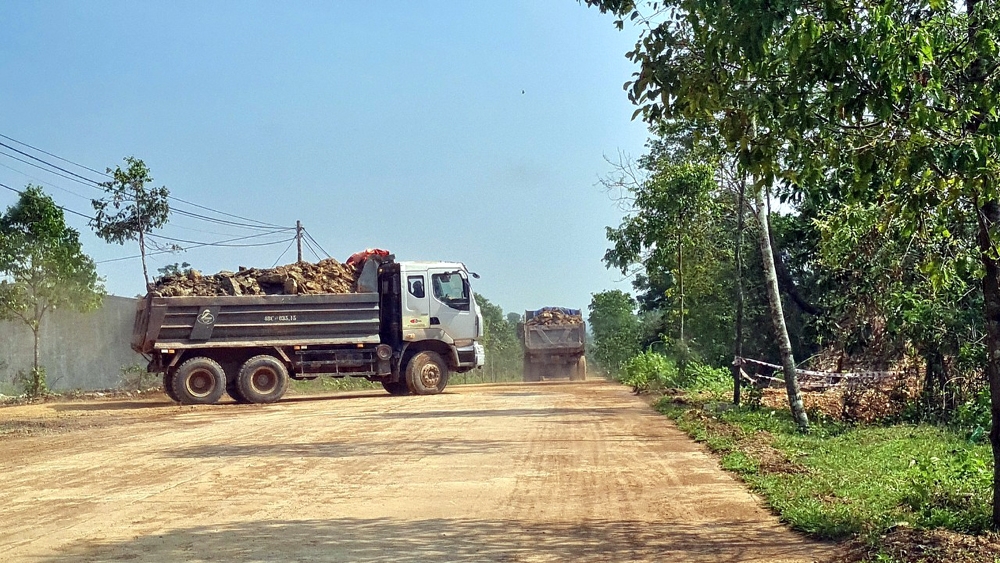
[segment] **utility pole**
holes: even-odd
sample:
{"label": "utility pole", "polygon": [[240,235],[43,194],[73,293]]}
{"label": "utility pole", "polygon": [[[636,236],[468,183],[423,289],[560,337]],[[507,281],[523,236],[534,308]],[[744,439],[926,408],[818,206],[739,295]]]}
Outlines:
{"label": "utility pole", "polygon": [[300,263],[303,261],[302,256],[302,226],[301,221],[297,220],[296,225],[296,233],[297,255],[297,262]]}

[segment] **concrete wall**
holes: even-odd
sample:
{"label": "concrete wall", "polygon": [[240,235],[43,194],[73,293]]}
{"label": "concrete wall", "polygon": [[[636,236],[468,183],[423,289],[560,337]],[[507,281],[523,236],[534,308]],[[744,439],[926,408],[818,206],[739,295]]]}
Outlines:
{"label": "concrete wall", "polygon": [[[100,309],[90,313],[82,314],[69,311],[56,311],[47,315],[42,322],[40,338],[40,362],[46,368],[48,387],[54,391],[107,389],[118,387],[121,380],[121,367],[137,364],[146,365],[146,360],[131,350],[130,341],[137,299],[113,296],[106,296]],[[0,383],[0,392],[13,390],[10,384],[12,376],[19,370],[30,370],[33,357],[33,340],[31,330],[23,322],[0,322]]]}

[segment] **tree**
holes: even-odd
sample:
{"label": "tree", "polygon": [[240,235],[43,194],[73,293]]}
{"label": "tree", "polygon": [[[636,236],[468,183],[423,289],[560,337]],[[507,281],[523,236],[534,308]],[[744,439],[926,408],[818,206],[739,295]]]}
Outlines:
{"label": "tree", "polygon": [[23,321],[31,330],[34,338],[32,373],[29,384],[29,393],[35,395],[46,391],[44,370],[40,364],[39,352],[40,332],[43,319],[49,312],[64,307],[84,312],[94,309],[100,305],[104,287],[97,275],[95,263],[82,250],[78,232],[66,225],[63,212],[39,187],[28,185],[15,205],[11,206],[0,218],[0,318]]}
{"label": "tree", "polygon": [[127,167],[124,171],[119,165],[113,170],[108,167],[107,172],[112,174],[112,179],[101,184],[108,197],[91,201],[96,214],[90,225],[99,237],[110,243],[123,244],[127,241],[137,240],[139,245],[144,279],[147,289],[150,283],[146,262],[146,251],[148,244],[145,237],[155,229],[161,228],[167,223],[170,210],[168,201],[169,193],[166,187],[153,188],[145,186],[153,181],[148,168],[142,160],[130,155],[124,159]]}
{"label": "tree", "polygon": [[865,202],[877,202],[886,213],[900,218],[911,232],[935,227],[922,221],[928,213],[945,213],[960,206],[974,210],[977,224],[974,240],[981,264],[987,356],[985,373],[990,389],[992,422],[990,434],[994,460],[993,528],[1000,529],[1000,246],[1000,84],[1000,5],[979,0],[957,3],[938,0],[850,0],[722,3],[710,0],[682,0],[637,3],[627,0],[584,0],[620,17],[616,24],[621,29],[625,18],[641,21],[646,28],[630,57],[640,66],[628,93],[646,120],[716,117],[718,135],[738,154],[742,169],[755,179],[755,188],[772,185],[792,193],[822,192],[834,187]]}
{"label": "tree", "polygon": [[522,360],[522,351],[516,331],[517,319],[512,323],[510,319],[512,315],[519,320],[519,316],[513,313],[505,316],[501,307],[493,303],[482,295],[477,293],[475,298],[483,316],[484,328],[483,344],[486,350],[487,362],[486,369],[490,371],[490,376],[495,376],[499,372],[502,377],[511,377],[515,374],[520,375]]}
{"label": "tree", "polygon": [[589,309],[588,321],[593,339],[591,356],[611,375],[616,375],[627,361],[641,351],[639,344],[640,330],[639,318],[635,315],[636,302],[633,297],[619,290],[610,290],[593,294]]}
{"label": "tree", "polygon": [[160,278],[163,278],[189,275],[192,271],[191,264],[186,262],[180,263],[176,263],[166,265],[157,269]]}

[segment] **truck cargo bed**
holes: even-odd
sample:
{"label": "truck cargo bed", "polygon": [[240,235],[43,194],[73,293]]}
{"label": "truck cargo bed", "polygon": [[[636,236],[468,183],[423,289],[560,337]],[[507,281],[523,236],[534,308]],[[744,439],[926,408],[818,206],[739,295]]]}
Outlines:
{"label": "truck cargo bed", "polygon": [[172,348],[307,345],[322,345],[380,343],[379,296],[376,292],[350,294],[192,297],[148,297],[138,303],[131,346],[137,352],[148,353],[156,349]]}
{"label": "truck cargo bed", "polygon": [[552,351],[570,352],[571,351],[583,351],[585,340],[585,326],[581,324],[572,325],[525,325],[525,348],[531,352]]}

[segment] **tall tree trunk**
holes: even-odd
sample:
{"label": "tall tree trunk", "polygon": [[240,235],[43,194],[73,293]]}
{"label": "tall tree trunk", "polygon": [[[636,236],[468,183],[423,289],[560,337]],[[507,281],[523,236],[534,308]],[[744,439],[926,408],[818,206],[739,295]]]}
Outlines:
{"label": "tall tree trunk", "polygon": [[685,314],[684,293],[684,287],[683,280],[684,276],[683,269],[683,255],[681,234],[679,230],[677,237],[677,257],[678,279],[679,294],[680,314],[680,325],[679,336],[681,345],[683,346],[684,340],[684,318]]}
{"label": "tall tree trunk", "polygon": [[738,219],[735,237],[735,248],[734,252],[736,275],[735,308],[735,334],[733,371],[734,385],[733,402],[738,406],[741,402],[741,388],[742,384],[741,377],[743,333],[743,313],[744,306],[742,249],[745,212],[745,179],[740,179],[737,206]]}
{"label": "tall tree trunk", "polygon": [[141,259],[144,279],[145,283],[145,291],[148,291],[150,283],[147,271],[146,258],[144,239],[144,232],[140,229],[139,231],[138,240],[140,248]]}
{"label": "tall tree trunk", "polygon": [[[993,506],[991,528],[1000,532],[1000,262],[991,232],[1000,224],[1000,204],[995,200],[984,199],[976,202],[978,207],[978,240],[984,269],[983,286],[985,309],[987,356],[986,373],[989,384],[991,408],[991,430],[989,436],[994,460],[993,489]],[[968,40],[970,45],[977,45],[982,23],[976,10],[981,0],[966,0],[965,5],[968,18]],[[970,84],[982,83],[984,76],[984,56],[978,52],[971,62],[968,72]],[[977,135],[985,113],[985,108],[980,108],[965,126],[964,133],[968,136]],[[987,177],[984,182],[996,182],[995,178]]]}
{"label": "tall tree trunk", "polygon": [[1000,265],[989,231],[1000,223],[1000,205],[994,201],[982,204],[979,210],[979,244],[984,267],[983,290],[985,303],[987,356],[986,371],[990,391],[992,423],[989,435],[994,461],[993,492],[993,510],[991,526],[995,530],[1000,530]]}
{"label": "tall tree trunk", "polygon": [[804,408],[803,400],[797,379],[795,362],[789,337],[784,319],[773,255],[770,243],[768,208],[762,190],[756,194],[757,215],[760,227],[759,239],[764,267],[765,283],[768,295],[771,315],[781,355],[786,390],[791,411],[794,419],[802,431],[808,430],[808,418]]}

